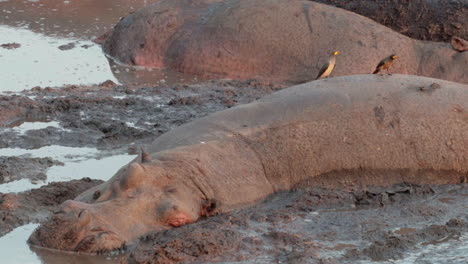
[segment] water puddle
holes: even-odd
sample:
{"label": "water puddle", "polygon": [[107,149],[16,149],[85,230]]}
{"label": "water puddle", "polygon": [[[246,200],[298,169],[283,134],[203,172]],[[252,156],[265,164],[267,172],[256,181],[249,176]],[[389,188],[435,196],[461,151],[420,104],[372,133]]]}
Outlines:
{"label": "water puddle", "polygon": [[[10,49],[0,48],[0,80],[2,80],[0,87],[0,91],[12,91],[16,92],[32,88],[36,86],[45,87],[52,87],[61,86],[69,84],[82,84],[87,85],[99,83],[109,80],[118,82],[111,70],[107,59],[102,53],[101,47],[89,41],[67,38],[50,37],[32,32],[32,31],[22,28],[14,28],[0,25],[0,44],[9,43],[19,43],[21,46],[15,49]],[[76,47],[66,50],[62,50],[58,48],[71,43]]]}
{"label": "water puddle", "polygon": [[37,149],[6,148],[0,148],[0,156],[25,156],[33,158],[42,158],[49,157],[56,160],[63,162],[78,161],[88,159],[97,156],[98,150],[94,148],[86,148],[70,147],[54,145],[52,146],[47,146]]}
{"label": "water puddle", "polygon": [[14,264],[15,263],[22,263],[26,264],[33,263],[41,263],[41,262],[37,255],[32,252],[26,242],[30,235],[39,225],[37,224],[28,224],[19,227],[4,236],[0,238],[0,256],[2,256],[2,262]]}
{"label": "water puddle", "polygon": [[20,135],[24,135],[27,131],[32,130],[37,130],[44,129],[50,127],[56,128],[65,131],[70,131],[66,129],[65,129],[61,126],[59,122],[55,121],[51,121],[49,122],[24,122],[21,124],[12,128],[11,131],[18,133]]}
{"label": "water puddle", "polygon": [[199,82],[198,77],[171,71],[127,66],[115,62],[104,55],[100,46],[90,41],[107,32],[124,16],[146,5],[157,1],[137,0],[67,0],[31,0],[29,1],[0,1],[0,46],[0,92],[17,92],[35,87],[58,87],[68,85],[94,85],[110,80],[116,83],[131,85],[150,85],[185,82],[190,83]]}
{"label": "water puddle", "polygon": [[22,0],[0,0],[0,24],[16,27],[25,27],[30,30],[39,33],[50,36],[74,37],[79,36],[81,38],[90,40],[103,34],[107,31],[124,16],[144,6],[157,1],[158,0]]}
{"label": "water puddle", "polygon": [[47,146],[42,148],[30,150],[26,149],[10,148],[4,148],[0,149],[0,156],[25,156],[35,158],[49,157],[64,163],[64,166],[52,166],[47,172],[47,179],[44,181],[38,181],[32,182],[28,179],[23,179],[6,183],[0,185],[0,193],[16,192],[20,192],[39,187],[52,182],[65,181],[87,177],[95,179],[107,180],[115,174],[119,168],[132,160],[137,156],[124,154],[111,156],[101,158],[99,157],[106,154],[92,148],[81,148],[58,146]]}

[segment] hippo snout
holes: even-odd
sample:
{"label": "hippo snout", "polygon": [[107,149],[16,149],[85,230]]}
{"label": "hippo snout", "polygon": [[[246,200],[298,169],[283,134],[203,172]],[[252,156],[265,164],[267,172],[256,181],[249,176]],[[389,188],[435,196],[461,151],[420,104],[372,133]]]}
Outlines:
{"label": "hippo snout", "polygon": [[111,226],[104,222],[92,212],[88,204],[70,200],[63,203],[60,211],[56,213],[50,221],[36,229],[29,239],[29,243],[33,245],[67,251],[75,251],[87,253],[99,253],[122,249],[125,247],[126,241],[118,234],[113,230]]}

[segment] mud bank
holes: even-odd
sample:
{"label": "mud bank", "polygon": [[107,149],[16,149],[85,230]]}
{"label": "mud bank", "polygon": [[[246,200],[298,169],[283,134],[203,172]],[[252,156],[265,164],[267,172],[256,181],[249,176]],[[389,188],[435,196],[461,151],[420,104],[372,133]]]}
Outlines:
{"label": "mud bank", "polygon": [[[193,224],[143,237],[140,244],[128,259],[128,263],[189,263],[193,262],[216,263],[358,263],[362,261],[380,261],[403,260],[412,253],[430,245],[440,243],[444,241],[455,240],[468,231],[468,215],[466,209],[468,198],[468,185],[436,186],[400,184],[387,188],[373,188],[358,190],[335,190],[315,188],[281,193],[269,197],[266,201],[251,208],[217,216]],[[467,244],[467,240],[456,242]]]}
{"label": "mud bank", "polygon": [[6,183],[24,178],[35,180],[43,180],[47,177],[45,174],[46,169],[54,165],[64,165],[60,162],[49,158],[35,158],[13,157],[4,157],[0,156],[0,184]]}
{"label": "mud bank", "polygon": [[16,194],[8,193],[6,194],[0,193],[0,224],[0,237],[17,227],[32,222],[37,223],[43,221],[63,202],[67,200],[72,199],[82,192],[103,182],[102,181],[96,180],[92,180],[88,178],[85,178],[81,180],[75,180],[67,182],[56,182],[40,188]]}
{"label": "mud bank", "polygon": [[468,5],[466,1],[462,0],[414,0],[410,1],[404,0],[389,1],[383,0],[354,0],[350,1],[336,0],[314,0],[312,1],[339,7],[359,14],[365,16],[402,34],[416,39],[425,40],[449,42],[452,36],[457,36],[468,40],[468,22],[467,18],[468,12]]}
{"label": "mud bank", "polygon": [[216,111],[231,107],[235,105],[250,102],[283,87],[279,85],[265,84],[254,81],[241,82],[233,81],[211,81],[200,84],[184,85],[165,85],[150,87],[138,87],[115,85],[111,87],[99,86],[71,86],[60,89],[48,88],[36,88],[25,92],[20,96],[5,96],[1,97],[0,111],[7,114],[0,121],[0,127],[14,126],[26,121],[43,120],[53,120],[59,123],[63,129],[51,127],[25,132],[24,134],[14,133],[5,129],[0,140],[0,147],[7,147],[36,148],[53,144],[84,147],[89,146],[101,148],[119,148],[132,143],[147,142],[177,126]]}

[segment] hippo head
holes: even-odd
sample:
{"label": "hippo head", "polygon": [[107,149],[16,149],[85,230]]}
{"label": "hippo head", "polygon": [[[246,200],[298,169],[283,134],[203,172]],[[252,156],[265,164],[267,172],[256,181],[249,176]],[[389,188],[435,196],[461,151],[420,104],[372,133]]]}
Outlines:
{"label": "hippo head", "polygon": [[158,231],[179,226],[196,221],[201,216],[205,216],[211,213],[215,206],[213,201],[206,199],[200,189],[194,187],[192,181],[182,180],[180,168],[167,168],[165,162],[148,160],[143,154],[142,161],[134,161],[120,169],[109,181],[87,191],[78,196],[75,200],[69,200],[63,203],[60,210],[56,212],[52,218],[36,230],[28,240],[32,245],[69,251],[76,251],[90,253],[102,253],[122,249],[140,236],[153,231]]}

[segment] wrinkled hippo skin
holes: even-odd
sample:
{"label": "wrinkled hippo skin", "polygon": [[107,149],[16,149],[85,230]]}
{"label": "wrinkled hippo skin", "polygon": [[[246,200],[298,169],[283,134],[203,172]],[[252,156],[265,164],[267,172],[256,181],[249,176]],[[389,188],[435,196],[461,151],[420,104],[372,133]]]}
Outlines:
{"label": "wrinkled hippo skin", "polygon": [[309,1],[267,0],[202,0],[198,1],[182,0],[161,0],[130,15],[119,22],[103,45],[104,51],[123,63],[153,67],[165,67],[181,72],[202,75],[240,79],[258,78],[263,80],[296,83],[315,79],[318,72],[332,51],[341,51],[332,76],[372,73],[381,59],[392,54],[397,54],[399,58],[391,70],[395,73],[419,75],[464,83],[468,83],[468,75],[465,69],[468,62],[468,54],[456,52],[448,43],[427,42],[411,39],[360,15],[338,8]]}
{"label": "wrinkled hippo skin", "polygon": [[187,224],[219,212],[225,212],[250,205],[275,192],[303,186],[339,187],[355,185],[379,185],[386,186],[400,182],[441,184],[465,182],[468,178],[468,86],[430,78],[399,75],[388,76],[358,75],[340,77],[309,83],[285,89],[252,103],[231,108],[181,126],[161,136],[146,148],[147,152],[119,170],[112,179],[64,203],[61,211],[37,230],[30,238],[31,243],[39,246],[83,252],[100,252],[121,248],[144,234]]}

